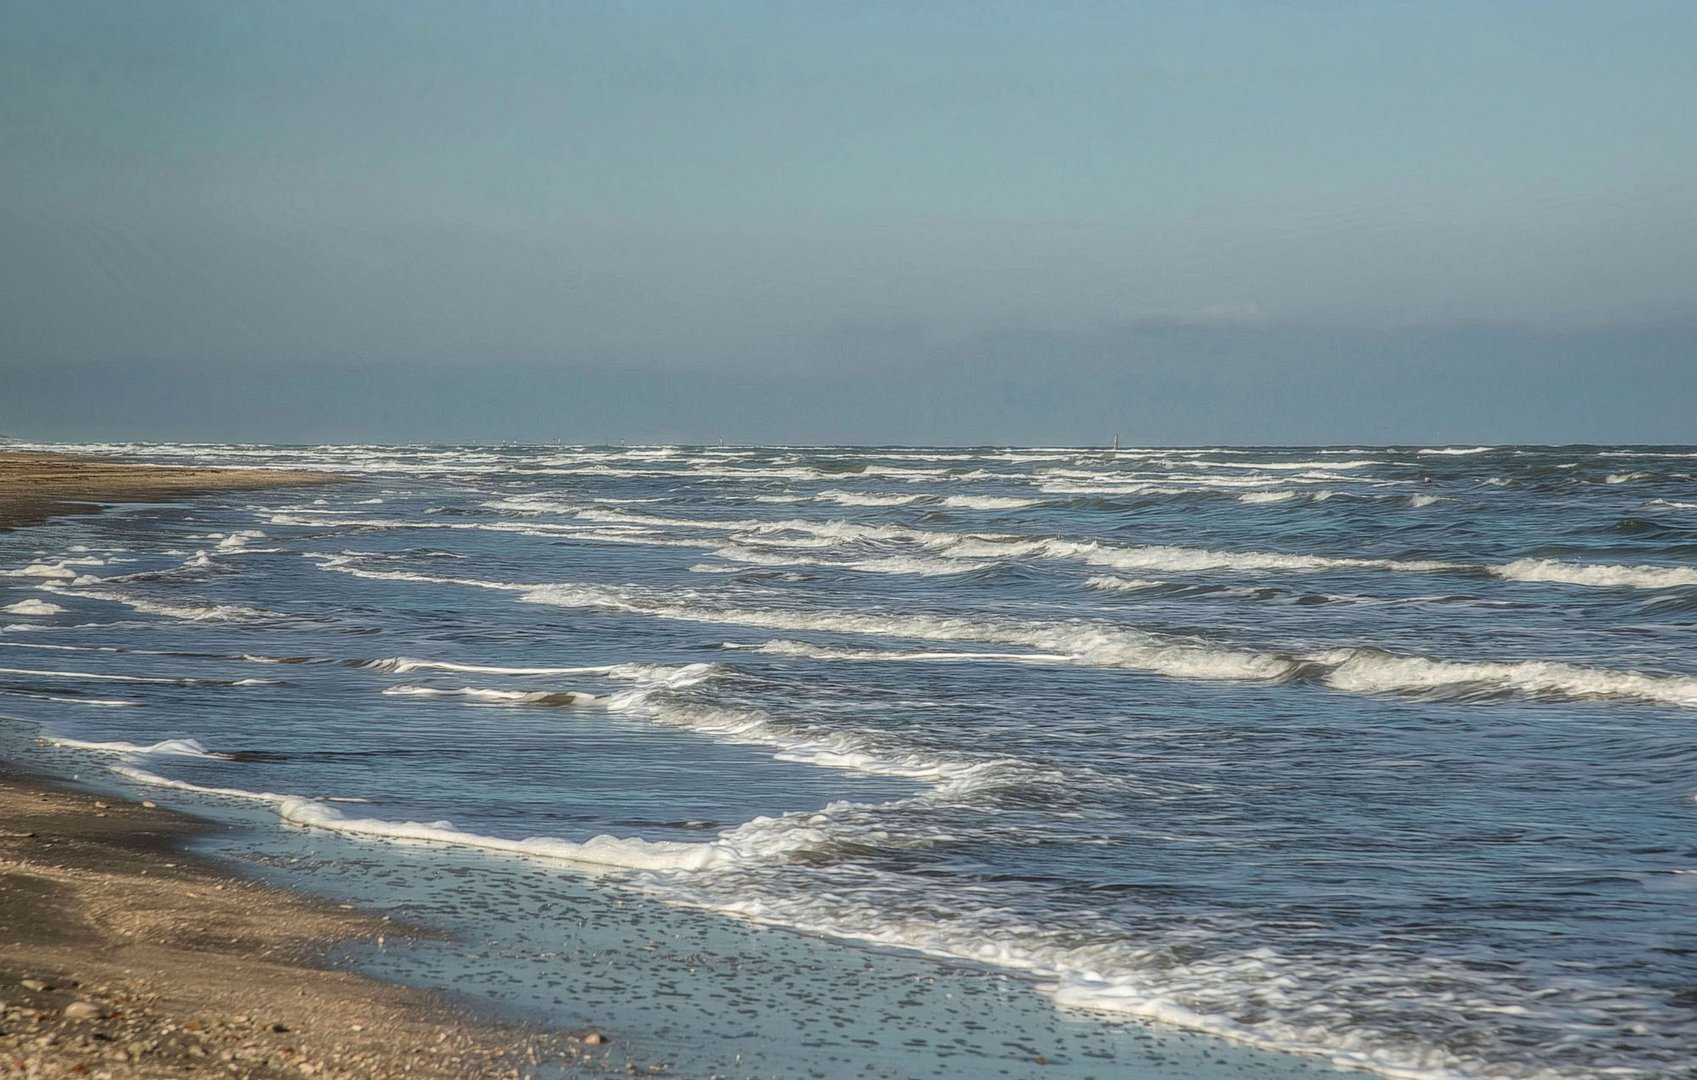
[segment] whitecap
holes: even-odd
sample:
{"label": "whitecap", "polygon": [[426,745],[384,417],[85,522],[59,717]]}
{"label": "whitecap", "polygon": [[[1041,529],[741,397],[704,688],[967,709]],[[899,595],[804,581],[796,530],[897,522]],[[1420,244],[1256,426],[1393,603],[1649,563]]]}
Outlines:
{"label": "whitecap", "polygon": [[34,598],[29,598],[6,606],[0,610],[8,614],[31,616],[49,616],[62,613],[67,609],[55,604]]}
{"label": "whitecap", "polygon": [[1505,579],[1528,582],[1549,582],[1591,586],[1653,589],[1697,585],[1697,568],[1637,565],[1577,564],[1545,559],[1521,559],[1492,569],[1493,573]]}

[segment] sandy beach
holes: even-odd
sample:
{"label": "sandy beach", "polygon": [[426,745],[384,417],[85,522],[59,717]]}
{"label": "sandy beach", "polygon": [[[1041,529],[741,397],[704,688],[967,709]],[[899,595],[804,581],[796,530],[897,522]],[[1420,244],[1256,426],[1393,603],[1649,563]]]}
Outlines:
{"label": "sandy beach", "polygon": [[253,1077],[524,1076],[543,1063],[585,1069],[594,1051],[580,1040],[507,1029],[466,1016],[428,994],[314,966],[312,959],[326,944],[409,934],[380,916],[246,882],[216,864],[180,852],[175,845],[206,827],[190,818],[143,803],[100,797],[0,767],[0,1052],[0,1075],[149,1077],[214,1072]]}
{"label": "sandy beach", "polygon": [[342,482],[349,479],[328,473],[291,470],[174,467],[129,463],[88,455],[0,450],[0,530],[38,523],[54,515],[93,512],[106,503],[165,501],[218,491],[307,486]]}
{"label": "sandy beach", "polygon": [[[98,796],[0,764],[0,1075],[145,1077],[213,1073],[249,1077],[524,1076],[544,1064],[569,1072],[597,1071],[599,1033],[553,1037],[489,1023],[430,995],[319,966],[313,961],[328,945],[416,934],[380,916],[242,880],[213,862],[183,853],[181,844],[215,826],[141,802]],[[90,512],[102,503],[175,499],[209,492],[329,483],[344,479],[328,473],[142,466],[77,455],[0,452],[0,528],[34,524],[56,514]]]}

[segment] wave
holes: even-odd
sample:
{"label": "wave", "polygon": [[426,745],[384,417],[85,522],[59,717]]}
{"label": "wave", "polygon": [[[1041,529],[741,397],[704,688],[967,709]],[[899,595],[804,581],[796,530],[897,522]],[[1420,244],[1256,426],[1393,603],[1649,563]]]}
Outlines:
{"label": "wave", "polygon": [[754,565],[775,566],[815,566],[874,573],[932,576],[946,576],[972,572],[981,569],[983,564],[920,556],[895,555],[866,558],[833,560],[804,555],[790,549],[775,552],[745,545],[729,544],[713,548],[713,554],[726,560]]}
{"label": "wave", "polygon": [[527,667],[471,664],[397,656],[383,658],[351,661],[350,666],[372,669],[387,673],[405,674],[420,671],[440,671],[461,673],[518,676],[607,675],[635,676],[653,669],[651,665],[632,664],[564,667]]}
{"label": "wave", "polygon": [[948,508],[982,510],[1003,510],[1022,509],[1042,505],[1046,500],[1029,498],[994,496],[951,495],[943,497],[942,505]]}
{"label": "wave", "polygon": [[[1537,580],[1595,587],[1661,588],[1697,582],[1697,570],[1659,567],[1575,567],[1543,560],[1519,560],[1502,566],[1445,560],[1377,558],[1249,551],[1224,551],[1174,545],[1121,545],[1103,541],[923,530],[901,525],[837,521],[677,518],[603,510],[578,510],[577,516],[603,523],[734,533],[734,543],[671,537],[593,537],[619,542],[714,549],[723,559],[760,565],[817,565],[876,573],[946,575],[982,568],[985,563],[1033,559],[1068,561],[1111,569],[1198,573],[1246,571],[1321,573],[1339,570],[1371,570],[1401,573],[1483,573],[1514,580]],[[925,556],[883,555],[869,558],[829,560],[781,554],[768,549],[800,546],[825,548],[859,541],[909,542],[925,550]],[[1414,495],[1410,504],[1424,506],[1437,497]],[[942,560],[960,560],[973,565],[953,569]],[[397,576],[355,569],[361,576]],[[510,529],[513,523],[495,523],[486,527]]]}
{"label": "wave", "polygon": [[239,530],[222,537],[215,546],[215,550],[224,553],[257,553],[250,547],[253,541],[266,539],[266,534],[259,530]]}
{"label": "wave", "polygon": [[60,695],[23,690],[8,690],[0,690],[1,695],[46,701],[56,703],[92,707],[133,707],[142,703],[128,700],[92,698],[84,696],[70,697]]}
{"label": "wave", "polygon": [[1369,648],[1357,647],[1320,654],[1313,659],[1330,667],[1321,680],[1332,688],[1359,693],[1394,693],[1453,698],[1485,698],[1509,694],[1557,700],[1614,699],[1697,709],[1697,677],[1618,671],[1544,660],[1504,662],[1482,661],[1445,661],[1416,656],[1400,656]]}
{"label": "wave", "polygon": [[394,696],[461,697],[476,701],[498,704],[555,707],[571,707],[592,704],[599,699],[594,694],[575,691],[527,691],[471,687],[445,688],[411,685],[397,685],[386,688],[381,693]]}
{"label": "wave", "polygon": [[1072,658],[1062,654],[987,652],[953,652],[856,649],[822,646],[807,642],[788,640],[773,640],[755,645],[728,642],[721,646],[729,650],[740,650],[772,655],[812,659],[911,662],[997,661],[1037,663],[1067,662]]}
{"label": "wave", "polygon": [[61,563],[33,563],[21,568],[0,571],[0,576],[31,578],[68,581],[78,577],[78,571],[68,568],[69,559]]}
{"label": "wave", "polygon": [[827,490],[819,493],[815,499],[851,506],[907,506],[933,497],[925,494],[890,494],[860,493],[838,490]]}
{"label": "wave", "polygon": [[1103,591],[1117,592],[1126,591],[1138,591],[1165,586],[1166,582],[1144,579],[1129,579],[1106,575],[1100,575],[1087,578],[1085,583],[1088,587]]}
{"label": "wave", "polygon": [[237,622],[287,619],[293,617],[287,614],[237,605],[206,602],[175,602],[145,598],[114,590],[81,587],[75,581],[69,587],[77,590],[74,594],[65,592],[65,586],[49,585],[41,586],[51,592],[116,603],[142,613],[159,615],[191,621]]}
{"label": "wave", "polygon": [[349,817],[326,803],[367,801],[363,799],[329,799],[196,784],[121,765],[111,771],[134,782],[198,794],[270,804],[283,822],[356,836],[388,840],[428,842],[601,867],[640,870],[700,869],[736,856],[715,843],[695,844],[600,836],[581,842],[545,837],[512,840],[456,829],[450,821],[418,822]]}
{"label": "wave", "polygon": [[1185,677],[1212,678],[1275,678],[1287,672],[1290,660],[1256,653],[1207,648],[1143,632],[1083,624],[1040,624],[940,616],[741,608],[685,601],[608,586],[575,584],[535,586],[520,594],[523,601],[567,607],[598,607],[695,622],[756,626],[771,629],[861,633],[917,639],[991,642],[1032,647],[1047,652],[1069,655],[1075,663],[1131,668]]}
{"label": "wave", "polygon": [[64,737],[44,735],[40,737],[44,742],[61,747],[134,756],[181,756],[230,760],[230,755],[210,752],[197,740],[189,738],[176,738],[145,745],[136,744],[120,741],[85,741]]}
{"label": "wave", "polygon": [[29,598],[6,606],[0,610],[9,614],[31,616],[48,616],[63,613],[66,609],[59,605],[33,598]]}
{"label": "wave", "polygon": [[1189,679],[1275,682],[1306,678],[1345,692],[1447,697],[1485,692],[1562,699],[1618,699],[1688,708],[1697,706],[1697,678],[1612,670],[1545,661],[1449,661],[1399,656],[1366,646],[1310,654],[1258,652],[1204,645],[1176,637],[1087,623],[1042,624],[1010,620],[986,621],[936,616],[766,610],[690,604],[642,596],[602,586],[543,586],[523,594],[524,601],[572,607],[603,607],[689,621],[749,625],[778,629],[870,634],[918,639],[991,642],[1032,647],[1072,664],[1120,668]]}
{"label": "wave", "polygon": [[[683,665],[618,665],[602,672],[634,683],[631,688],[603,695],[572,691],[468,687],[442,688],[404,685],[387,688],[385,694],[430,697],[460,697],[502,706],[591,706],[634,716],[659,725],[692,731],[724,741],[772,749],[776,759],[835,769],[928,782],[955,798],[988,785],[1002,785],[1051,775],[1049,771],[1004,757],[988,760],[942,755],[874,738],[870,733],[825,728],[798,718],[781,718],[759,710],[732,708],[678,698],[678,693],[726,676],[728,670],[717,664],[698,663]],[[904,654],[890,654],[899,659],[915,658]],[[774,642],[776,652],[785,646]]]}
{"label": "wave", "polygon": [[1434,447],[1422,448],[1415,451],[1416,455],[1467,456],[1492,452],[1499,448],[1491,446],[1478,446],[1469,448],[1447,447]]}
{"label": "wave", "polygon": [[1434,681],[1430,669],[1402,682],[1382,672],[1369,680],[1359,674],[1370,660],[1346,667],[1347,656],[1378,657],[1392,656],[1369,646],[1310,655],[1293,652],[1263,652],[1204,644],[1190,638],[1093,623],[978,619],[935,615],[744,608],[715,603],[688,591],[651,592],[633,588],[585,584],[521,584],[460,579],[432,579],[443,582],[517,592],[523,602],[578,608],[598,608],[690,622],[750,626],[779,630],[866,634],[924,640],[968,641],[1015,645],[1065,657],[1070,664],[1128,669],[1179,678],[1214,680],[1279,681],[1307,677],[1344,691],[1430,695],[1449,684],[1498,682],[1502,691],[1537,696],[1583,698],[1611,697],[1684,707],[1697,706],[1697,679],[1556,664],[1555,668],[1581,674],[1563,683],[1529,675],[1540,661],[1507,664],[1491,661],[1429,661],[1422,657],[1396,658],[1440,665],[1450,678]]}
{"label": "wave", "polygon": [[[1364,569],[1419,573],[1478,572],[1487,569],[1477,564],[1431,560],[1409,560],[1260,552],[1233,552],[1169,545],[1118,545],[1101,541],[999,534],[932,531],[891,524],[874,525],[843,521],[670,519],[651,515],[600,515],[596,517],[648,525],[740,532],[744,552],[752,545],[785,546],[794,542],[781,534],[802,533],[809,547],[864,540],[907,542],[923,548],[928,554],[945,559],[977,560],[1048,559],[1125,569],[1148,569],[1187,572],[1246,570],[1317,572],[1345,569]],[[902,572],[883,559],[835,564],[884,572]],[[941,573],[935,563],[919,562],[906,572]],[[779,557],[762,553],[757,560],[778,564]]]}
{"label": "wave", "polygon": [[1697,585],[1697,568],[1636,565],[1575,564],[1546,559],[1522,559],[1491,569],[1492,573],[1505,579],[1528,582],[1549,582],[1590,586],[1656,589]]}

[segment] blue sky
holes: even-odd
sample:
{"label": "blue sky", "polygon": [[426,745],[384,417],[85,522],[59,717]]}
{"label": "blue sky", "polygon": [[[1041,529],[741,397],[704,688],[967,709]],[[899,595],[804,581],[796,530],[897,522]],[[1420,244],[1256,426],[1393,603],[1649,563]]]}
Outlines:
{"label": "blue sky", "polygon": [[826,3],[36,2],[0,0],[0,379],[0,431],[50,438],[481,439],[995,442],[1167,442],[1697,441],[1697,140],[1696,6],[1688,3]]}

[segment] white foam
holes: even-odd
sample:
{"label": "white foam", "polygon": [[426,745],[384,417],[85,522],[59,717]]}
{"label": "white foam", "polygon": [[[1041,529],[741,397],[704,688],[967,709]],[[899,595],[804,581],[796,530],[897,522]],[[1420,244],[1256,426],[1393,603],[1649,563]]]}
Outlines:
{"label": "white foam", "polygon": [[1437,455],[1458,456],[1473,455],[1495,451],[1496,447],[1487,446],[1478,446],[1468,448],[1446,447],[1439,447],[1423,448],[1416,451],[1417,455]]}
{"label": "white foam", "polygon": [[77,594],[88,598],[113,602],[143,613],[159,615],[191,621],[232,622],[289,618],[286,614],[236,605],[212,603],[182,603],[149,599],[111,590],[98,590],[86,589]]}
{"label": "white foam", "polygon": [[816,498],[821,501],[826,501],[851,506],[897,506],[908,505],[930,497],[923,494],[891,494],[861,493],[839,490],[827,490],[819,493]]}
{"label": "white foam", "polygon": [[792,549],[773,551],[741,544],[726,544],[714,548],[713,554],[726,560],[762,566],[818,566],[872,573],[930,576],[945,576],[971,572],[980,568],[982,564],[912,555],[895,555],[856,559],[825,559],[798,553]]}
{"label": "white foam", "polygon": [[[729,708],[679,699],[676,692],[720,678],[726,670],[718,665],[700,663],[676,666],[622,665],[602,671],[635,684],[629,689],[606,695],[572,691],[466,687],[393,686],[385,694],[427,697],[459,697],[501,706],[565,705],[602,708],[664,726],[689,730],[723,741],[772,749],[777,759],[836,769],[911,779],[936,785],[932,798],[960,798],[989,784],[1003,784],[1049,773],[1010,759],[957,758],[903,746],[882,746],[865,733],[824,728],[796,719],[780,718],[758,710]],[[890,659],[983,659],[990,654],[916,654],[891,652]],[[805,656],[805,643],[771,643],[759,650]],[[1002,653],[1004,659],[1061,659]],[[857,659],[876,659],[880,654],[869,653]]]}
{"label": "white foam", "polygon": [[58,605],[35,598],[29,598],[6,606],[0,610],[10,614],[30,616],[48,616],[63,613],[66,609]]}
{"label": "white foam", "polygon": [[1125,578],[1108,575],[1099,575],[1086,578],[1086,585],[1091,588],[1106,591],[1139,591],[1168,584],[1161,581],[1145,579]]}
{"label": "white foam", "polygon": [[737,608],[682,599],[671,593],[649,594],[615,587],[576,584],[539,586],[522,593],[524,601],[570,607],[602,607],[688,621],[756,626],[772,629],[860,633],[919,639],[988,642],[1024,646],[1070,657],[1073,663],[1127,668],[1191,678],[1275,678],[1287,673],[1294,662],[1288,657],[1210,648],[1143,632],[1091,624],[1043,623],[917,615]]}
{"label": "white foam", "polygon": [[[1037,540],[1032,553],[1045,557],[1069,559],[1091,565],[1125,569],[1145,569],[1188,572],[1247,570],[1318,572],[1342,569],[1366,569],[1416,573],[1452,572],[1472,568],[1466,564],[1427,560],[1403,560],[1256,552],[1230,552],[1166,545],[1118,546],[1090,541]],[[962,545],[958,550],[989,550]]]}
{"label": "white foam", "polygon": [[474,687],[442,688],[413,685],[395,685],[382,690],[383,694],[396,696],[459,697],[478,702],[499,704],[561,707],[593,704],[597,699],[596,695],[578,691],[527,691]]}
{"label": "white foam", "polygon": [[1312,659],[1333,665],[1322,681],[1337,689],[1359,693],[1500,693],[1509,692],[1563,699],[1622,699],[1697,709],[1697,677],[1650,675],[1632,671],[1617,671],[1543,660],[1509,662],[1437,660],[1418,656],[1398,656],[1372,649],[1357,648],[1324,653]]}
{"label": "white foam", "polygon": [[1529,582],[1551,582],[1590,586],[1654,589],[1693,585],[1697,583],[1697,567],[1670,567],[1635,565],[1576,564],[1544,559],[1521,559],[1492,569],[1493,573],[1506,579]]}
{"label": "white foam", "polygon": [[230,534],[222,539],[216,546],[216,550],[224,552],[239,552],[247,549],[251,541],[265,538],[267,534],[258,530],[242,530]]}
{"label": "white foam", "polygon": [[403,674],[425,670],[478,674],[521,676],[607,675],[647,670],[646,665],[611,665],[560,667],[527,667],[466,664],[448,661],[429,660],[406,657],[389,657],[359,662],[355,665],[390,673]]}
{"label": "white foam", "polygon": [[921,662],[994,661],[1000,662],[1067,663],[1073,658],[1064,654],[1020,653],[972,651],[913,651],[836,648],[806,642],[780,639],[757,644],[725,643],[722,648],[749,651],[772,655],[829,660]]}
{"label": "white foam", "polygon": [[987,510],[1001,510],[1022,509],[1042,505],[1045,500],[1029,498],[994,496],[953,495],[942,498],[942,506],[958,509]]}
{"label": "white foam", "polygon": [[87,741],[55,736],[42,736],[43,741],[53,745],[75,749],[95,751],[133,756],[181,756],[205,758],[228,759],[229,755],[210,752],[197,740],[187,738],[169,739],[151,744],[143,745],[120,741]]}
{"label": "white foam", "polygon": [[311,799],[291,798],[278,803],[278,814],[283,820],[298,825],[329,830],[344,834],[388,840],[418,841],[491,851],[529,858],[622,869],[657,871],[698,870],[737,859],[736,853],[717,842],[689,843],[600,836],[581,842],[545,837],[506,839],[458,829],[449,821],[390,821],[373,818],[351,818],[332,807]]}
{"label": "white foam", "polygon": [[506,839],[457,829],[450,821],[416,822],[349,817],[326,802],[366,800],[328,800],[235,788],[198,785],[127,766],[117,766],[112,772],[140,783],[200,794],[271,804],[282,821],[301,826],[374,839],[433,843],[499,852],[523,857],[618,869],[658,871],[697,870],[742,859],[734,846],[719,841],[698,844],[600,836],[581,842],[545,837]]}
{"label": "white foam", "polygon": [[1237,497],[1239,501],[1251,504],[1266,504],[1284,502],[1296,498],[1298,492],[1285,490],[1287,491],[1259,491],[1247,492]]}
{"label": "white foam", "polygon": [[70,569],[63,564],[33,563],[22,568],[0,571],[0,575],[16,577],[26,577],[53,580],[72,580],[78,576],[76,571]]}

